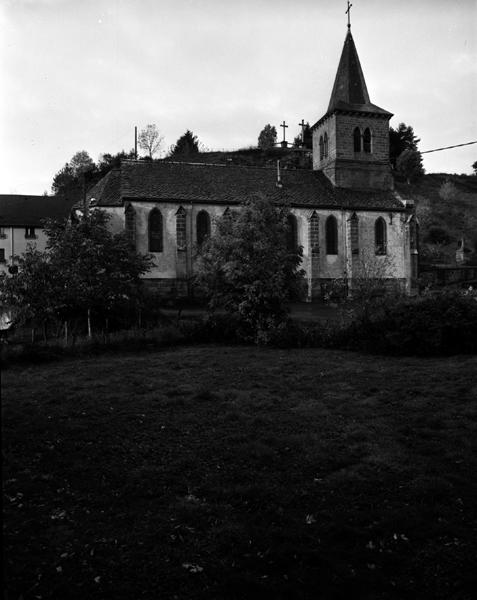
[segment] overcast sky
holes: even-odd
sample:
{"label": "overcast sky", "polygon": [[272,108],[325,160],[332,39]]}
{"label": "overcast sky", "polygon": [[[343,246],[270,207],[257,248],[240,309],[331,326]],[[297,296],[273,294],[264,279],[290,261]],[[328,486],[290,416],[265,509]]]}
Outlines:
{"label": "overcast sky", "polygon": [[[134,146],[134,128],[155,122],[165,138],[164,152],[189,128],[208,149],[235,149],[256,144],[258,134],[267,122],[277,126],[284,120],[288,123],[287,138],[292,141],[302,117],[313,125],[326,111],[346,32],[345,0],[0,0],[0,136],[0,193],[39,194],[50,190],[53,176],[78,150],[86,150],[96,162],[101,153],[129,150]],[[352,0],[352,31],[372,102],[395,114],[390,124],[409,123],[421,139],[420,151],[477,140],[477,0]],[[477,158],[477,145],[424,155],[426,172],[471,172],[471,165]]]}

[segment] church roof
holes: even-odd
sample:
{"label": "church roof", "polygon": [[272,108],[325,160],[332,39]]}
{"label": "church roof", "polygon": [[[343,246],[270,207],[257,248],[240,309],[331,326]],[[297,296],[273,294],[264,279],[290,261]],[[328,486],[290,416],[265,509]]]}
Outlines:
{"label": "church roof", "polygon": [[120,206],[127,201],[145,201],[233,205],[241,203],[253,193],[262,193],[271,201],[277,203],[287,203],[294,207],[363,209],[368,210],[404,210],[404,205],[392,191],[356,191],[334,188],[322,172],[303,169],[281,169],[282,187],[277,186],[277,170],[273,168],[165,162],[123,161],[120,168],[112,170],[88,192],[88,198],[101,207]]}
{"label": "church roof", "polygon": [[68,216],[72,207],[72,201],[66,199],[58,196],[30,195],[2,195],[0,197],[0,227],[41,227],[43,220],[47,218],[62,219]]}
{"label": "church roof", "polygon": [[371,103],[355,44],[350,30],[349,29],[345,40],[330,100],[327,112],[323,118],[337,111],[369,113],[375,115],[380,115],[391,117],[391,113]]}

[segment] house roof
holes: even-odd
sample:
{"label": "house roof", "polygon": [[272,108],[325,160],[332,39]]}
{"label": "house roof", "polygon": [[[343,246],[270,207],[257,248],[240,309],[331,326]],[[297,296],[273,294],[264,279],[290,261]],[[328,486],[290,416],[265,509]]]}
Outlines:
{"label": "house roof", "polygon": [[120,206],[129,201],[167,201],[180,203],[201,203],[229,205],[240,204],[253,193],[262,193],[272,202],[289,204],[296,207],[361,209],[374,210],[404,210],[404,205],[392,191],[356,191],[334,188],[322,172],[303,169],[281,169],[282,187],[277,186],[277,170],[272,168],[229,165],[134,161],[123,161],[120,168],[111,171],[88,192],[88,198],[94,205],[105,207]]}
{"label": "house roof", "polygon": [[353,38],[349,29],[345,40],[327,112],[317,123],[318,124],[327,116],[337,111],[366,113],[390,118],[393,114],[371,103],[366,84]]}
{"label": "house roof", "polygon": [[24,227],[28,226],[37,227],[42,227],[42,221],[46,218],[53,218],[57,219],[66,218],[70,213],[72,206],[72,201],[59,196],[5,195],[0,195],[0,227]]}

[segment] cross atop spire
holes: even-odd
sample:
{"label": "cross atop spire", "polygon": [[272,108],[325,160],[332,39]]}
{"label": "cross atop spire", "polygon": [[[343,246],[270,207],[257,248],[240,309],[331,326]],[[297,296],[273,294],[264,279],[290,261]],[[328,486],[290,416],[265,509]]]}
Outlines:
{"label": "cross atop spire", "polygon": [[327,113],[331,113],[335,110],[357,110],[376,113],[389,114],[384,110],[371,103],[355,45],[350,29],[348,29],[345,40],[329,104]]}
{"label": "cross atop spire", "polygon": [[349,1],[350,0],[347,0],[347,10],[345,11],[345,15],[346,13],[348,17],[348,22],[347,26],[350,31],[351,26],[350,19],[350,13],[352,5]]}

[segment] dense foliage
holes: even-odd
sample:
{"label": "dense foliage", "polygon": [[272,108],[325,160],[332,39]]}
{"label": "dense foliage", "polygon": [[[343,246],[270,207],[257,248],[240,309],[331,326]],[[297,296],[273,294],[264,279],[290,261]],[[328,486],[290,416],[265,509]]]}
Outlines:
{"label": "dense foliage", "polygon": [[123,150],[114,155],[107,153],[100,155],[97,165],[94,162],[86,151],[77,152],[70,161],[65,164],[54,176],[51,190],[53,194],[79,200],[83,197],[85,191],[97,182],[113,168],[119,167],[122,159],[134,159],[135,155],[134,150],[127,152]]}
{"label": "dense foliage", "polygon": [[258,148],[264,150],[272,148],[275,146],[277,139],[277,132],[275,127],[269,124],[267,124],[260,133],[258,137]]}
{"label": "dense foliage", "polygon": [[71,222],[50,220],[45,223],[44,230],[48,237],[46,252],[40,252],[31,247],[19,260],[19,273],[11,277],[4,276],[0,283],[1,303],[13,309],[17,322],[31,321],[34,325],[45,324],[50,318],[66,322],[79,315],[87,315],[89,333],[91,333],[91,314],[107,318],[126,306],[139,302],[140,278],[150,267],[150,258],[136,253],[124,233],[114,234],[108,229],[108,218],[105,213],[96,210]]}
{"label": "dense foliage", "polygon": [[401,299],[395,302],[388,299],[375,304],[373,312],[354,322],[348,331],[350,346],[379,353],[414,355],[428,355],[477,353],[477,297],[474,292],[444,291],[417,298]]}
{"label": "dense foliage", "polygon": [[76,153],[69,162],[65,163],[64,167],[54,176],[52,187],[52,193],[66,195],[79,194],[85,182],[96,170],[96,166],[87,152],[83,150]]}
{"label": "dense foliage", "polygon": [[396,129],[391,126],[389,131],[390,153],[390,161],[394,168],[396,167],[396,162],[399,155],[406,150],[410,150],[417,151],[420,140],[415,134],[412,126],[409,126],[404,123],[400,123]]}
{"label": "dense foliage", "polygon": [[303,133],[302,133],[294,138],[294,147],[302,147],[311,150],[313,145],[312,140],[312,130],[310,124],[307,122],[303,129]]}
{"label": "dense foliage", "polygon": [[221,218],[217,220],[215,233],[200,248],[197,283],[208,299],[210,310],[221,308],[238,318],[246,336],[259,342],[270,328],[285,320],[287,316],[289,302],[300,293],[304,272],[299,269],[302,253],[299,247],[291,249],[287,246],[289,212],[287,208],[277,208],[261,195],[255,195],[248,199],[238,212],[229,211]]}
{"label": "dense foliage", "polygon": [[185,159],[193,157],[197,155],[200,151],[198,138],[194,135],[192,131],[188,130],[177,140],[175,145],[171,146],[169,157],[172,158]]}
{"label": "dense foliage", "polygon": [[409,184],[425,174],[422,162],[422,157],[420,152],[410,149],[405,149],[399,156],[396,161],[396,172],[403,177],[406,181]]}

